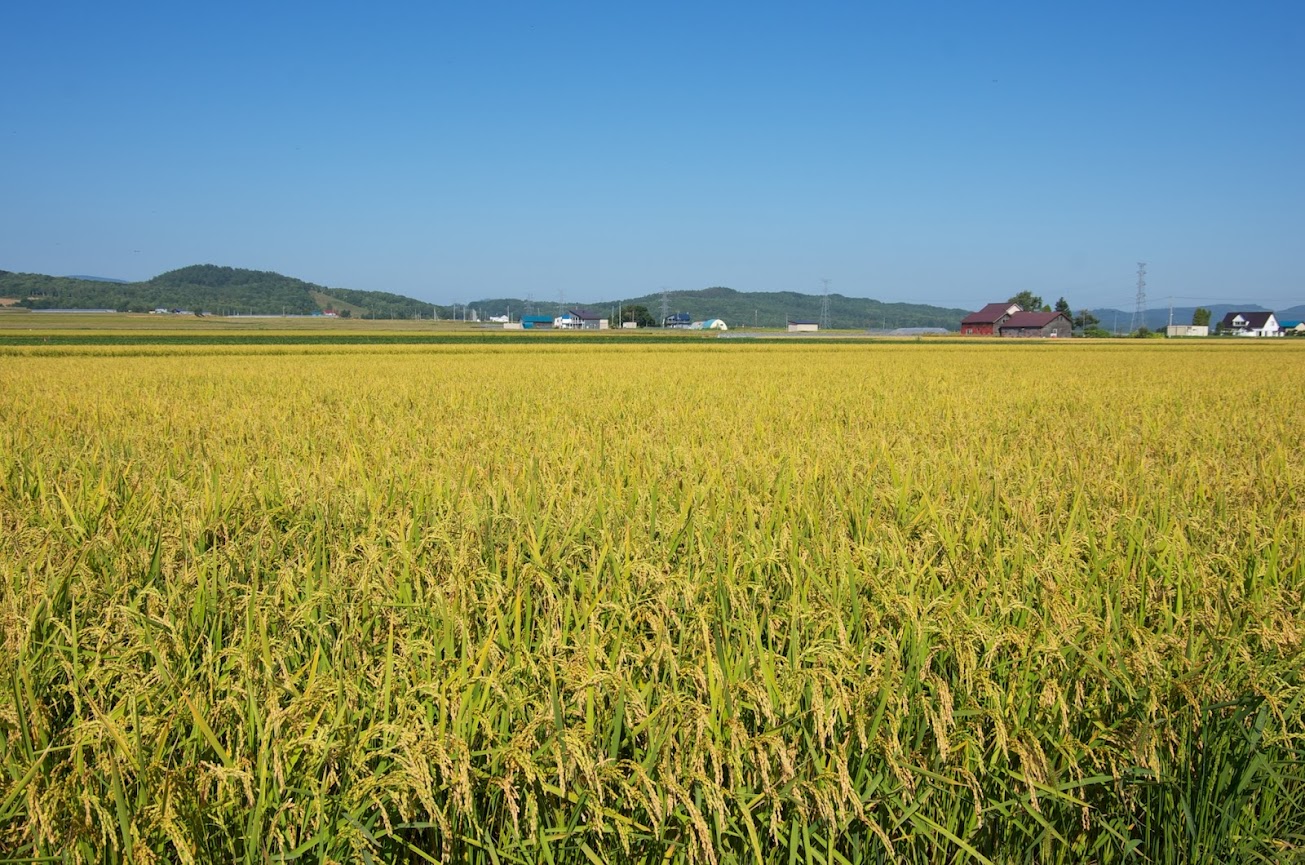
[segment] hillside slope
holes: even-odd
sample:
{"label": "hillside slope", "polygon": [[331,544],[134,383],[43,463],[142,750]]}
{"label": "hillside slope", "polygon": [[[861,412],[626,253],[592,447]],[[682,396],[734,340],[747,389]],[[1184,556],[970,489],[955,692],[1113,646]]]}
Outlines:
{"label": "hillside slope", "polygon": [[20,305],[35,309],[109,308],[123,311],[146,312],[157,308],[184,309],[222,314],[276,315],[281,314],[306,315],[338,304],[355,314],[373,318],[395,318],[430,317],[436,308],[432,304],[397,294],[325,287],[273,272],[252,270],[207,264],[190,266],[164,273],[144,282],[123,283],[0,271],[0,297],[16,297]]}
{"label": "hillside slope", "polygon": [[[783,327],[787,319],[820,319],[822,296],[787,292],[741,292],[727,287],[712,287],[700,290],[675,292],[668,297],[669,313],[685,312],[695,319],[720,318],[733,327],[744,326]],[[971,311],[919,304],[885,303],[876,300],[829,294],[830,326],[842,329],[871,329],[909,327],[942,327],[952,330],[958,329],[960,320]],[[492,298],[469,304],[484,318],[489,315],[502,315],[510,311],[516,317],[533,309],[540,314],[554,314],[559,304],[551,302],[528,302],[519,298]],[[660,293],[638,297],[566,305],[610,313],[614,319],[618,305],[644,304],[656,319],[661,317],[662,299]]]}

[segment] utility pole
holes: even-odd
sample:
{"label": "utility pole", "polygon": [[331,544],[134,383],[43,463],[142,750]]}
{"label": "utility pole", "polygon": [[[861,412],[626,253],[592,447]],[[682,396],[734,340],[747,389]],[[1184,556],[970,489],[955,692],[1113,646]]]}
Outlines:
{"label": "utility pole", "polygon": [[829,330],[831,327],[830,323],[829,300],[829,289],[830,279],[826,278],[822,278],[823,288],[820,321],[819,326],[821,330]]}
{"label": "utility pole", "polygon": [[1138,262],[1136,304],[1132,322],[1130,324],[1130,334],[1135,333],[1139,326],[1145,326],[1146,288],[1146,262]]}

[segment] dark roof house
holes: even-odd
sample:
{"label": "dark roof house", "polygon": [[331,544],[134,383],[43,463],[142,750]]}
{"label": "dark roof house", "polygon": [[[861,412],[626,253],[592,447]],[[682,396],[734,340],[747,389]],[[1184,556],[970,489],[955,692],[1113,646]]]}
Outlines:
{"label": "dark roof house", "polygon": [[1277,335],[1281,330],[1273,312],[1265,311],[1246,312],[1228,312],[1219,324],[1219,330],[1226,333],[1259,336]]}
{"label": "dark roof house", "polygon": [[573,322],[579,322],[578,326],[582,329],[607,329],[609,320],[600,314],[589,310],[579,309],[571,309],[568,313]]}
{"label": "dark roof house", "polygon": [[960,329],[962,334],[971,335],[995,335],[1001,324],[1011,315],[1020,312],[1022,307],[1009,301],[1004,303],[990,303],[978,311],[969,315],[962,319]]}
{"label": "dark roof house", "polygon": [[1059,312],[1043,312],[1017,311],[999,325],[1000,336],[1027,337],[1068,337],[1072,335],[1072,323],[1066,314]]}
{"label": "dark roof house", "polygon": [[980,310],[969,315],[962,319],[962,325],[971,324],[993,324],[1004,318],[1023,309],[1017,304],[1006,302],[1004,303],[989,303]]}

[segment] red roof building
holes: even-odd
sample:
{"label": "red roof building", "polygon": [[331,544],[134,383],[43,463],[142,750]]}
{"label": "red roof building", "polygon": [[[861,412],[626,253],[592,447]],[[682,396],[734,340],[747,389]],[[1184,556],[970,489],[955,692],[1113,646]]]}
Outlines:
{"label": "red roof building", "polygon": [[971,314],[962,319],[960,332],[965,335],[998,335],[1000,327],[1011,315],[1021,312],[1019,304],[1007,303],[990,303],[977,312]]}

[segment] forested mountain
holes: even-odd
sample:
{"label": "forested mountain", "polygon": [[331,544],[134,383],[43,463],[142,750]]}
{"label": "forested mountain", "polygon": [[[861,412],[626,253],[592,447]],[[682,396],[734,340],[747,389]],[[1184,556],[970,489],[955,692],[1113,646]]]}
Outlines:
{"label": "forested mountain", "polygon": [[146,312],[158,308],[191,310],[220,314],[311,314],[332,307],[348,309],[354,314],[370,318],[396,318],[431,317],[435,308],[432,304],[393,293],[328,288],[276,273],[210,265],[196,265],[168,272],[143,282],[122,283],[79,278],[0,272],[0,297],[16,298],[21,306],[37,309],[108,308],[124,311]]}
{"label": "forested mountain", "polygon": [[[732,327],[744,326],[783,327],[787,319],[820,320],[822,297],[794,292],[741,292],[727,287],[712,287],[700,290],[672,292],[668,298],[668,313],[686,312],[694,319],[721,318]],[[830,326],[843,329],[871,329],[913,327],[941,327],[957,331],[961,319],[971,311],[908,303],[884,303],[876,300],[829,294]],[[510,311],[514,318],[534,310],[539,314],[555,314],[560,306],[555,302],[528,302],[519,298],[498,298],[469,303],[483,319],[490,315],[502,315]],[[657,320],[661,318],[662,300],[660,293],[644,296],[584,303],[567,303],[567,307],[582,307],[609,314],[614,319],[618,305],[644,305]]]}

